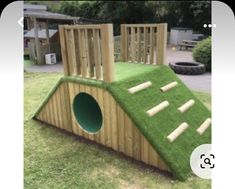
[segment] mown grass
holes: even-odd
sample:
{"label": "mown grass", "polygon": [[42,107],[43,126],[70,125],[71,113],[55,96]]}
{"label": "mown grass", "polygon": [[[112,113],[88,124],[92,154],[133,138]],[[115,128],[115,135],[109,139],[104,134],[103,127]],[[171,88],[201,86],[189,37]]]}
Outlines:
{"label": "mown grass", "polygon": [[[100,146],[83,140],[76,136],[71,135],[30,119],[30,118],[50,90],[62,75],[57,73],[48,74],[42,73],[38,74],[34,73],[25,73],[25,91],[24,116],[25,120],[24,129],[24,183],[26,189],[38,188],[47,189],[47,188],[54,189],[68,188],[69,189],[77,188],[81,189],[92,188],[97,189],[126,188],[140,189],[143,188],[166,189],[186,189],[190,188],[194,189],[207,189],[211,187],[210,181],[202,179],[192,176],[184,182],[177,181],[170,176],[166,175],[151,167],[146,166]],[[210,106],[210,96],[202,93],[195,93],[206,104]]]}

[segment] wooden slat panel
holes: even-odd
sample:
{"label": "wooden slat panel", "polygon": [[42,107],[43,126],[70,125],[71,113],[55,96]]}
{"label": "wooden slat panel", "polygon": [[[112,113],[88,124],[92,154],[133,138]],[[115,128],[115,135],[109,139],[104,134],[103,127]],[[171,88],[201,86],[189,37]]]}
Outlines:
{"label": "wooden slat panel", "polygon": [[150,27],[150,64],[153,64],[153,60],[154,56],[153,58],[154,54],[154,47],[153,42],[154,38],[153,33],[154,35],[154,30],[153,32],[154,28],[152,27]]}
{"label": "wooden slat panel", "polygon": [[104,102],[105,104],[104,99],[104,90],[100,88],[97,88],[98,97],[97,98],[102,112],[103,120],[102,127],[100,131],[100,143],[104,145],[106,144],[105,139],[105,129],[106,131],[105,126],[106,126],[105,123],[105,118],[104,111],[105,113],[104,106]]}
{"label": "wooden slat panel", "polygon": [[147,62],[147,58],[148,60],[147,55],[147,29],[148,28],[144,27],[144,60],[143,60],[146,65]]}
{"label": "wooden slat panel", "polygon": [[93,30],[89,30],[87,31],[88,43],[88,51],[90,66],[89,70],[90,72],[90,77],[94,77],[95,76],[94,71],[94,64],[95,66],[94,59],[94,45],[93,40],[94,42]]}
{"label": "wooden slat panel", "polygon": [[[79,91],[81,92],[85,92],[85,86],[81,84],[79,86]],[[83,128],[82,131],[82,136],[86,138],[87,138],[88,134],[87,133]],[[80,128],[82,128],[81,125]]]}
{"label": "wooden slat panel", "polygon": [[124,112],[120,106],[118,104],[117,106],[117,121],[118,129],[118,133],[119,151],[124,153],[125,151],[125,127],[124,116]]}
{"label": "wooden slat panel", "polygon": [[104,116],[105,132],[105,142],[106,146],[111,147],[111,129],[110,125],[111,123],[110,112],[109,93],[106,91],[104,91]]}
{"label": "wooden slat panel", "polygon": [[101,51],[100,36],[99,32],[101,31],[97,30],[93,30],[94,42],[94,57],[95,65],[96,75],[96,79],[99,79],[97,80],[104,78],[102,77],[101,62]]}
{"label": "wooden slat panel", "polygon": [[89,30],[85,29],[85,40],[84,38],[85,42],[85,52],[86,56],[85,54],[86,58],[86,62],[87,72],[87,77],[91,77],[90,73],[92,72],[90,71],[91,65],[89,53],[89,42],[88,35],[88,31]]}
{"label": "wooden slat panel", "polygon": [[145,137],[142,135],[141,138],[141,160],[146,163],[148,164],[149,162],[149,144]]}
{"label": "wooden slat panel", "polygon": [[159,25],[157,24],[126,24],[126,27],[129,27],[127,28],[132,27],[153,27]]}
{"label": "wooden slat panel", "polygon": [[75,48],[76,60],[77,68],[76,66],[77,70],[75,72],[78,74],[76,75],[81,75],[81,68],[80,55],[81,57],[80,53],[80,49],[79,51],[80,45],[79,45],[80,43],[78,30],[74,30],[74,38]]}
{"label": "wooden slat panel", "polygon": [[87,63],[86,59],[88,58],[86,56],[85,45],[86,47],[85,42],[85,31],[86,30],[82,29],[78,31],[79,36],[80,46],[79,50],[80,54],[81,70],[82,77],[87,77]]}
{"label": "wooden slat panel", "polygon": [[115,101],[111,95],[109,95],[110,105],[110,109],[111,121],[110,125],[111,127],[112,143],[112,147],[114,150],[118,150],[118,135],[117,120],[117,105]]}
{"label": "wooden slat panel", "polygon": [[114,52],[113,33],[113,29],[112,24],[103,24],[101,27],[102,40],[101,44],[102,50],[102,54],[103,72],[103,78],[105,82],[111,83],[114,79]]}
{"label": "wooden slat panel", "polygon": [[68,83],[64,83],[63,85],[64,95],[64,105],[65,121],[66,121],[65,125],[66,123],[65,127],[67,131],[72,132],[72,123],[71,118],[72,120],[71,116],[70,101],[69,94]]}
{"label": "wooden slat panel", "polygon": [[137,45],[138,45],[137,58],[138,62],[141,62],[141,29],[139,26],[137,29]]}
{"label": "wooden slat panel", "polygon": [[133,155],[133,127],[132,122],[127,114],[125,114],[125,119],[124,117],[125,121],[124,119],[125,123],[125,138],[126,136],[125,145],[125,154],[127,154],[127,155],[132,157]]}
{"label": "wooden slat panel", "polygon": [[165,64],[166,62],[166,50],[167,34],[167,24],[158,24],[157,27],[157,64],[162,65],[160,64]]}
{"label": "wooden slat panel", "polygon": [[134,124],[133,126],[133,156],[136,160],[140,160],[141,158],[141,134]]}
{"label": "wooden slat panel", "polygon": [[125,24],[122,24],[121,27],[121,57],[122,61],[127,61],[127,50],[128,52],[127,45],[127,34]]}
{"label": "wooden slat panel", "polygon": [[133,26],[131,29],[131,61],[134,62],[135,60],[135,29]]}
{"label": "wooden slat panel", "polygon": [[63,117],[61,116],[63,116],[61,110],[61,106],[60,91],[60,87],[58,88],[57,89],[55,93],[56,101],[58,109],[58,127],[61,128],[62,128],[63,122],[62,124],[63,119],[62,121]]}

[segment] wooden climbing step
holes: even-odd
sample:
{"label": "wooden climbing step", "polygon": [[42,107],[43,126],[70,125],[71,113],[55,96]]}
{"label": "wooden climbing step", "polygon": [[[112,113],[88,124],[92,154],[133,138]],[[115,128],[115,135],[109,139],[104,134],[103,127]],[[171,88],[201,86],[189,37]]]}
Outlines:
{"label": "wooden climbing step", "polygon": [[160,89],[162,92],[166,92],[177,86],[179,84],[175,81],[173,82],[172,82],[160,88]]}
{"label": "wooden climbing step", "polygon": [[164,109],[168,106],[169,106],[169,102],[168,101],[164,101],[162,102],[149,110],[146,112],[150,117],[153,116]]}
{"label": "wooden climbing step", "polygon": [[183,122],[183,123],[179,125],[176,129],[167,136],[167,139],[171,142],[175,141],[189,126],[186,122]]}
{"label": "wooden climbing step", "polygon": [[137,92],[145,89],[151,86],[153,84],[149,81],[145,82],[136,86],[129,88],[128,91],[129,93],[133,94]]}
{"label": "wooden climbing step", "polygon": [[200,126],[200,128],[199,126],[197,130],[198,134],[202,135],[209,127],[211,124],[211,118],[207,118]]}
{"label": "wooden climbing step", "polygon": [[191,99],[184,104],[177,109],[182,113],[183,113],[188,110],[188,109],[194,105],[195,101],[192,99]]}

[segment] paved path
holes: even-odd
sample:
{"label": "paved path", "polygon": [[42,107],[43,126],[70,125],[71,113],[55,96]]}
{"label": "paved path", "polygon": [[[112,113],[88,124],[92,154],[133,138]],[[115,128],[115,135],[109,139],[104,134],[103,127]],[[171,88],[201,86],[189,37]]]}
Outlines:
{"label": "paved path", "polygon": [[[202,75],[191,76],[183,75],[178,75],[179,78],[192,90],[204,92],[211,93],[211,75],[210,73],[206,73]],[[172,61],[193,61],[192,54],[192,52],[190,51],[176,51],[172,50],[172,47],[168,47],[167,50],[167,64]],[[35,65],[25,67],[25,70],[29,72],[63,72],[63,65],[60,63],[53,65],[39,65],[41,66]]]}

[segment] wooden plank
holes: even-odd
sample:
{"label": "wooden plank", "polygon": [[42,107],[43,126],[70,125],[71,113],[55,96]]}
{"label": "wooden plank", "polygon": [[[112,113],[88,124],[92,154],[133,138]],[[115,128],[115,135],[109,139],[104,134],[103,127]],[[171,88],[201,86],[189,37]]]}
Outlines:
{"label": "wooden plank", "polygon": [[152,27],[150,27],[150,64],[153,64],[154,56],[154,44],[153,46],[154,42],[153,44],[154,40],[153,42],[154,38],[154,34],[153,36],[154,32],[153,30],[155,29]]}
{"label": "wooden plank", "polygon": [[71,112],[72,114],[70,107],[70,103],[71,105],[69,95],[68,83],[66,81],[64,84],[64,96],[65,114],[66,126],[66,130],[70,132],[72,132],[72,121]]}
{"label": "wooden plank", "polygon": [[[91,89],[90,94],[91,92],[92,97],[96,100],[100,108],[99,100],[98,99],[97,88],[95,87],[90,87]],[[100,140],[100,130],[96,132],[97,133],[91,134],[93,135],[88,138],[92,138],[92,140],[96,140],[94,141],[99,142]]]}
{"label": "wooden plank", "polygon": [[133,26],[131,29],[131,61],[134,62],[135,60],[135,29]]}
{"label": "wooden plank", "polygon": [[133,124],[133,157],[137,160],[141,160],[141,134],[136,126]]}
{"label": "wooden plank", "polygon": [[137,58],[138,62],[141,62],[141,29],[139,26],[137,29],[137,43],[138,47],[137,54]]}
{"label": "wooden plank", "polygon": [[79,42],[80,47],[79,50],[80,54],[81,70],[82,77],[86,77],[87,75],[87,60],[85,48],[86,44],[85,46],[85,30],[82,30],[82,29],[78,31],[79,37],[80,44]]}
{"label": "wooden plank", "polygon": [[74,83],[70,83],[69,81],[68,85],[70,93],[69,92],[70,96],[70,105],[71,103],[70,107],[71,111],[72,123],[72,131],[74,134],[78,134],[76,131],[77,123],[76,123],[77,121],[74,114],[73,107],[73,101],[75,96]]}
{"label": "wooden plank", "polygon": [[100,30],[93,30],[94,42],[94,60],[95,64],[96,78],[97,79],[99,80],[103,78],[102,76],[101,63],[101,49],[100,34]]}
{"label": "wooden plank", "polygon": [[102,112],[103,120],[102,126],[100,132],[99,131],[100,135],[100,143],[104,145],[106,144],[105,141],[105,116],[104,111],[105,113],[104,106],[104,90],[100,88],[97,88],[98,101]]}
{"label": "wooden plank", "polygon": [[126,140],[125,145],[125,154],[131,157],[133,157],[133,127],[132,122],[127,114],[125,112],[125,119],[124,117],[125,121],[124,119],[125,123],[125,135],[126,139],[125,142]]}
{"label": "wooden plank", "polygon": [[59,25],[61,26],[59,26],[60,40],[61,51],[62,59],[63,67],[64,71],[64,75],[70,75],[69,68],[67,53],[66,43],[65,34],[64,26]]}
{"label": "wooden plank", "polygon": [[92,66],[90,61],[89,50],[89,39],[87,38],[89,38],[88,34],[88,30],[86,28],[85,31],[85,52],[86,56],[85,54],[86,58],[86,62],[87,72],[87,77],[93,77],[89,74],[91,73],[90,69]]}
{"label": "wooden plank", "polygon": [[110,108],[109,95],[108,91],[104,91],[104,118],[105,134],[105,145],[109,147],[111,147],[111,129],[110,124],[111,126]]}
{"label": "wooden plank", "polygon": [[125,151],[125,127],[124,116],[124,112],[121,107],[117,104],[117,117],[118,133],[118,147],[119,151],[124,153]]}
{"label": "wooden plank", "polygon": [[157,64],[160,65],[165,64],[166,62],[166,51],[167,35],[167,24],[163,23],[165,24],[158,24],[157,27]]}
{"label": "wooden plank", "polygon": [[143,61],[146,65],[148,59],[147,55],[148,57],[147,48],[147,41],[148,43],[147,38],[147,29],[148,28],[144,27],[144,57]]}
{"label": "wooden plank", "polygon": [[101,26],[101,30],[102,42],[101,42],[103,66],[103,77],[104,81],[110,83],[114,80],[114,52],[113,33],[113,25],[111,24],[102,24]]}
{"label": "wooden plank", "polygon": [[149,163],[149,144],[145,137],[145,136],[142,135],[141,138],[141,160],[147,164]]}
{"label": "wooden plank", "polygon": [[94,41],[93,30],[87,30],[88,42],[88,53],[90,65],[89,72],[90,70],[90,76],[91,78],[95,76],[94,71],[95,62],[94,61]]}
{"label": "wooden plank", "polygon": [[111,138],[112,148],[117,151],[118,151],[118,136],[117,119],[117,104],[112,96],[113,95],[109,95],[110,105],[110,106],[111,124],[110,122],[111,130],[111,136],[112,134]]}
{"label": "wooden plank", "polygon": [[75,29],[74,32],[74,42],[75,48],[76,64],[76,69],[77,69],[76,71],[77,75],[81,75],[81,65],[80,58],[81,54],[80,56],[80,50],[79,52],[80,44],[79,46],[80,42],[79,37],[78,30]]}
{"label": "wooden plank", "polygon": [[121,60],[123,61],[127,61],[127,50],[128,52],[127,45],[127,34],[125,24],[121,24]]}
{"label": "wooden plank", "polygon": [[[80,93],[83,92],[85,92],[85,85],[80,84],[79,87]],[[80,127],[82,130],[82,136],[86,138],[88,134],[87,133],[82,127],[81,125]]]}
{"label": "wooden plank", "polygon": [[159,161],[159,155],[158,154],[150,144],[149,151],[149,164],[155,166],[155,167],[159,167],[159,163],[160,159]]}
{"label": "wooden plank", "polygon": [[61,128],[62,128],[63,123],[62,120],[61,104],[60,93],[60,87],[58,87],[55,93],[56,98],[56,102],[58,110],[58,127]]}

